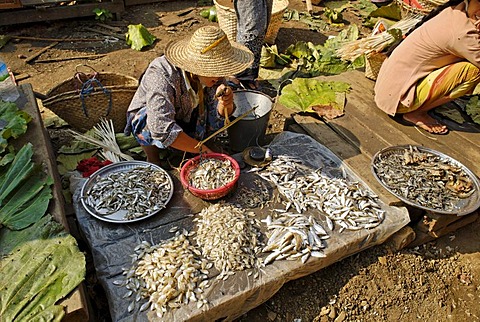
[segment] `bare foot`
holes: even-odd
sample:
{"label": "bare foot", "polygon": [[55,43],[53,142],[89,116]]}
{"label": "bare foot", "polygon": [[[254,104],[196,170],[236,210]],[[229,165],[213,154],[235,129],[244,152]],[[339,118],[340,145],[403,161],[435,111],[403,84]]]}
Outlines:
{"label": "bare foot", "polygon": [[420,113],[410,112],[412,113],[407,113],[403,115],[403,119],[408,122],[412,124],[421,128],[430,133],[437,134],[445,134],[449,131],[446,125],[439,122],[430,116],[426,113]]}

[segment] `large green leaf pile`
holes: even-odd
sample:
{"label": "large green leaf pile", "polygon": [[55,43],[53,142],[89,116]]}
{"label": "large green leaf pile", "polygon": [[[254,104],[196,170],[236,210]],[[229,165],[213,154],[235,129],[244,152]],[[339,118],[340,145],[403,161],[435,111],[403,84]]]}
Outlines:
{"label": "large green leaf pile", "polygon": [[64,314],[63,306],[54,304],[73,290],[83,279],[85,275],[85,257],[78,249],[76,241],[71,235],[65,234],[51,238],[31,240],[22,244],[9,255],[0,261],[0,313],[1,321],[60,321]]}
{"label": "large green leaf pile", "polygon": [[348,83],[332,81],[321,81],[314,79],[295,78],[290,85],[289,84],[284,87],[279,98],[279,103],[288,108],[301,112],[314,112],[316,111],[315,107],[320,106],[324,107],[328,106],[341,112],[343,112],[345,96],[350,87]]}
{"label": "large green leaf pile", "polygon": [[352,62],[342,61],[337,55],[337,49],[347,42],[353,41],[357,39],[359,35],[359,31],[357,25],[352,25],[341,31],[336,37],[326,40],[323,45],[316,45],[310,42],[301,41],[291,45],[285,50],[285,55],[289,57],[291,61],[296,61],[298,67],[299,75],[303,77],[313,77],[321,75],[334,75],[342,73],[348,70],[356,69],[364,66],[364,61],[363,57]]}
{"label": "large green leaf pile", "polygon": [[33,151],[31,143],[29,143],[22,147],[10,165],[0,169],[0,224],[14,230],[19,230],[25,228],[39,220],[46,212],[50,200],[52,196],[51,191],[52,179],[46,176],[40,167],[35,165],[32,160]]}

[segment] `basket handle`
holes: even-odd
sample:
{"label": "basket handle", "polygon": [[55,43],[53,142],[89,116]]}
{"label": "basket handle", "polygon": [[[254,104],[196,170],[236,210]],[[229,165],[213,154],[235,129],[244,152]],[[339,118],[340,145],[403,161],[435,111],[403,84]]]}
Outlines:
{"label": "basket handle", "polygon": [[82,104],[82,109],[84,114],[87,118],[89,117],[85,102],[85,97],[92,93],[93,92],[95,87],[93,84],[95,84],[101,88],[103,92],[109,99],[109,103],[106,114],[104,116],[108,116],[112,108],[112,96],[111,91],[107,89],[101,84],[99,80],[95,78],[91,78],[82,84],[82,87],[80,91],[80,97]]}

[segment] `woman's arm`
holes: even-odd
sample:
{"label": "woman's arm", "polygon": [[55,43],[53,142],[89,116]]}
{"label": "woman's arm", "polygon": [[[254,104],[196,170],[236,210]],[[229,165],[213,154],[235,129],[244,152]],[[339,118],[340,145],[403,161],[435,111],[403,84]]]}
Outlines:
{"label": "woman's arm", "polygon": [[206,146],[204,145],[199,148],[196,147],[199,142],[199,141],[189,136],[185,133],[183,131],[179,133],[177,137],[170,146],[176,149],[192,153],[199,153],[204,152],[209,153],[214,152]]}

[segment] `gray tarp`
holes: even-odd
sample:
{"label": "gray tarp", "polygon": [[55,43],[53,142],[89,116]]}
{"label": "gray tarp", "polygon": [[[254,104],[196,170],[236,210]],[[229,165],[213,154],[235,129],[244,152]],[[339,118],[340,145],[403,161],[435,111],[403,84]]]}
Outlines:
{"label": "gray tarp", "polygon": [[[225,281],[218,281],[214,278],[206,292],[210,305],[199,309],[192,303],[164,315],[163,321],[212,321],[223,318],[233,320],[269,299],[287,282],[313,273],[342,259],[372,246],[380,244],[410,221],[407,209],[388,206],[381,202],[386,214],[384,222],[375,228],[367,230],[347,231],[340,233],[336,230],[332,232],[325,252],[326,258],[311,258],[304,264],[299,261],[276,261],[262,269],[258,278],[253,275],[248,276],[246,271],[236,273]],[[131,256],[134,252],[134,248],[144,240],[154,244],[174,236],[168,230],[176,225],[191,231],[193,224],[191,214],[195,214],[209,204],[192,196],[188,191],[184,191],[175,173],[174,177],[175,189],[173,197],[166,208],[157,215],[132,224],[113,224],[101,221],[88,214],[83,208],[79,200],[81,184],[76,190],[74,196],[75,211],[81,228],[91,249],[98,278],[104,287],[109,301],[111,316],[114,321],[141,321],[158,320],[152,311],[138,312],[139,304],[132,313],[128,313],[127,308],[133,298],[124,299],[125,288],[114,285],[113,280],[122,280],[122,268],[131,267]],[[363,182],[347,167],[327,148],[308,136],[289,132],[283,132],[277,136],[270,146],[274,155],[287,155],[299,158],[314,169],[321,168],[333,177],[340,177],[345,171],[349,180]],[[239,186],[251,186],[257,175],[242,171],[239,181]],[[269,209],[253,209],[259,219],[267,217]],[[235,193],[224,201],[235,200]]]}

